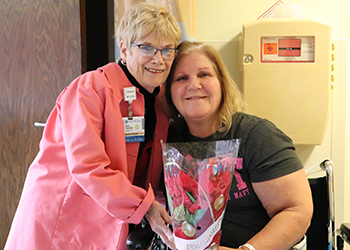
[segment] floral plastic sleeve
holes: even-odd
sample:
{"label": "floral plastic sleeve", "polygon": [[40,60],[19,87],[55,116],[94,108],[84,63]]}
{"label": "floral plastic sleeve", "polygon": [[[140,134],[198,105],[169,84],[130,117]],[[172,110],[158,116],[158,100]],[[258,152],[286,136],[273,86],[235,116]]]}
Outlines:
{"label": "floral plastic sleeve", "polygon": [[168,205],[171,214],[176,247],[181,250],[192,249],[200,250],[209,249],[220,243],[221,231],[221,224],[226,207],[236,161],[240,139],[231,139],[233,140],[201,142],[177,143],[166,143],[162,142],[164,169]]}

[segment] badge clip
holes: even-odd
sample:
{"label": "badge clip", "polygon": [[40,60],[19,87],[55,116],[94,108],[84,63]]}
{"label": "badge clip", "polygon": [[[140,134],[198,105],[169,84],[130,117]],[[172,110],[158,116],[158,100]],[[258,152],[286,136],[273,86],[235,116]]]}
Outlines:
{"label": "badge clip", "polygon": [[124,100],[128,102],[129,103],[128,110],[128,117],[131,118],[132,118],[133,114],[132,109],[132,104],[133,100],[136,100],[136,88],[134,87],[125,87],[127,88],[123,88],[124,94]]}

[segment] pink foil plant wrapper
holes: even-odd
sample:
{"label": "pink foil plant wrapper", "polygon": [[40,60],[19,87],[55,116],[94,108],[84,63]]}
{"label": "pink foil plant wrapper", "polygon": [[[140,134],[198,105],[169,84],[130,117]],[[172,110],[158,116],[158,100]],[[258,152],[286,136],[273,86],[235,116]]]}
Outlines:
{"label": "pink foil plant wrapper", "polygon": [[172,219],[174,237],[177,249],[186,250],[202,250],[206,249],[210,250],[214,246],[220,244],[221,232],[221,224],[229,197],[229,192],[236,162],[240,139],[231,139],[233,140],[219,141],[176,143],[166,143],[162,142],[164,169],[164,175],[167,193],[167,200]]}

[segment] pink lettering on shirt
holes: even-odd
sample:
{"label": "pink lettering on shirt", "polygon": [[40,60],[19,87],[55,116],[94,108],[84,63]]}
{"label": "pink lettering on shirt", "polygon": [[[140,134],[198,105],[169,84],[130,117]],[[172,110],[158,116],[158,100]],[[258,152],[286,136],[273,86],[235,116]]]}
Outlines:
{"label": "pink lettering on shirt", "polygon": [[250,194],[248,187],[247,189],[237,192],[234,193],[234,195],[235,199],[238,199],[246,196]]}
{"label": "pink lettering on shirt", "polygon": [[[246,188],[247,188],[247,186],[245,182],[243,180],[240,174],[235,170],[234,173],[235,177],[237,181],[237,186],[238,190],[242,190]],[[243,161],[243,159],[241,158],[237,158],[236,165],[236,169],[242,169]]]}

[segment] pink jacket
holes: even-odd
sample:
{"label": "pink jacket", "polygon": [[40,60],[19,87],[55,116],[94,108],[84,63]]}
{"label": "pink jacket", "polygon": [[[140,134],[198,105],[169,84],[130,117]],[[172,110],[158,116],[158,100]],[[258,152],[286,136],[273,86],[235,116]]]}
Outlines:
{"label": "pink jacket", "polygon": [[[166,140],[168,125],[168,119],[161,110],[158,99],[155,106],[157,118],[154,141],[147,178],[148,187],[142,188],[132,185],[139,147],[139,143],[125,143],[124,129],[122,118],[127,116],[128,103],[123,100],[123,88],[132,86],[120,67],[113,62],[95,71],[89,72],[75,79],[60,95],[55,106],[46,123],[38,154],[29,169],[22,194],[5,248],[7,250],[21,250],[25,249],[36,250],[56,249],[63,250],[101,250],[124,249],[128,223],[138,224],[154,200],[154,192],[157,188],[162,166],[162,160],[160,140]],[[134,116],[144,116],[144,99],[137,89],[137,99],[132,103]]]}

